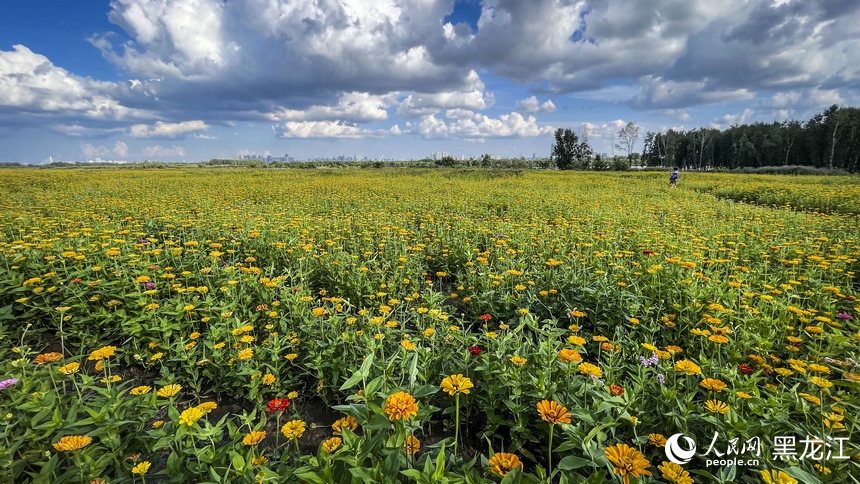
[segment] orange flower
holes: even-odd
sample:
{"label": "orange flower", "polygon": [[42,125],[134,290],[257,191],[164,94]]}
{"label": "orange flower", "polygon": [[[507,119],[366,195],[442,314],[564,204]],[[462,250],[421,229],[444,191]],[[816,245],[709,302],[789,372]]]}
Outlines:
{"label": "orange flower", "polygon": [[565,363],[577,362],[583,360],[580,354],[574,350],[570,349],[562,349],[558,354],[558,358]]}
{"label": "orange flower", "polygon": [[571,424],[571,416],[567,409],[563,406],[554,401],[544,400],[537,404],[537,409],[542,419],[553,424],[562,423]]}
{"label": "orange flower", "polygon": [[56,352],[48,352],[50,353],[41,354],[37,356],[33,361],[37,364],[43,364],[57,361],[63,358],[63,354]]}
{"label": "orange flower", "polygon": [[623,443],[620,443],[605,449],[605,454],[607,458],[614,466],[613,473],[622,476],[622,483],[629,484],[631,475],[637,478],[642,475],[651,476],[651,472],[646,469],[651,465],[639,451]]}
{"label": "orange flower", "polygon": [[412,416],[417,416],[418,408],[416,401],[411,395],[402,391],[393,394],[388,397],[385,403],[384,411],[388,415],[390,420],[403,419],[408,419]]}
{"label": "orange flower", "polygon": [[243,444],[247,446],[253,446],[258,444],[263,441],[266,435],[266,431],[252,431],[243,438]]}
{"label": "orange flower", "polygon": [[61,452],[78,450],[84,448],[92,442],[92,438],[88,436],[65,436],[60,439],[59,442],[53,444],[53,446],[56,450]]}
{"label": "orange flower", "polygon": [[491,472],[500,476],[504,476],[517,467],[522,467],[522,464],[520,460],[515,454],[505,453],[495,453],[489,460],[488,464],[489,464]]}

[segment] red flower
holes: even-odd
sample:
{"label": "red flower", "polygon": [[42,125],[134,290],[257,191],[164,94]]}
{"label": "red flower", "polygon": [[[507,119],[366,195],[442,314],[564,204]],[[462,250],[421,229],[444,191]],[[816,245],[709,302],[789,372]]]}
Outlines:
{"label": "red flower", "polygon": [[267,412],[278,411],[283,411],[287,409],[290,405],[290,401],[286,398],[274,398],[267,403]]}
{"label": "red flower", "polygon": [[643,254],[651,256],[656,254],[656,252],[652,250],[643,250]]}
{"label": "red flower", "polygon": [[71,284],[76,284],[80,282],[81,282],[82,279],[80,278],[75,278],[70,281]]}
{"label": "red flower", "polygon": [[476,346],[470,346],[469,349],[470,354],[474,356],[476,356],[480,355],[482,351],[480,347]]}
{"label": "red flower", "polygon": [[750,374],[754,372],[753,368],[743,364],[739,364],[738,367],[739,371],[744,374]]}
{"label": "red flower", "polygon": [[621,386],[613,384],[614,385],[610,385],[609,390],[610,388],[610,394],[613,396],[623,396],[624,394],[624,390]]}
{"label": "red flower", "polygon": [[480,316],[479,315],[478,319],[485,322],[488,321],[490,321],[492,317],[490,314],[484,314]]}

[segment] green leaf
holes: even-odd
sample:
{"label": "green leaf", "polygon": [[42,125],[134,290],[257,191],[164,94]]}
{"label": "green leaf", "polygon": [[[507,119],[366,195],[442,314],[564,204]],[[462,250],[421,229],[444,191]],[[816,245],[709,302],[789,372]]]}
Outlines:
{"label": "green leaf", "polygon": [[592,461],[584,459],[579,457],[573,456],[566,456],[557,465],[558,469],[565,471],[573,470],[589,466],[594,467],[595,465]]}
{"label": "green leaf", "polygon": [[423,385],[415,390],[413,397],[417,399],[426,397],[432,395],[436,393],[440,390],[440,387],[435,385]]}
{"label": "green leaf", "polygon": [[243,456],[234,451],[230,452],[232,467],[238,471],[242,471],[245,466],[245,461]]}
{"label": "green leaf", "polygon": [[797,479],[805,484],[821,484],[821,480],[815,476],[805,471],[798,467],[789,467],[784,470],[784,472]]}

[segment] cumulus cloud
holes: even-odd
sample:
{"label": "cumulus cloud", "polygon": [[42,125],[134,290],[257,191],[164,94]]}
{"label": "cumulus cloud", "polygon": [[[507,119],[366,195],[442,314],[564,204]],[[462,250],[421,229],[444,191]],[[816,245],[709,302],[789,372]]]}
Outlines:
{"label": "cumulus cloud", "polygon": [[516,102],[516,109],[518,112],[533,113],[537,113],[552,112],[556,111],[556,107],[552,101],[548,100],[541,105],[535,95],[530,97]]}
{"label": "cumulus cloud", "polygon": [[[458,123],[486,126],[474,113],[493,108],[494,97],[479,76],[500,76],[529,87],[537,95],[518,101],[516,110],[524,115],[554,111],[555,103],[537,98],[575,92],[576,97],[627,104],[636,109],[681,113],[694,106],[751,99],[777,92],[817,92],[822,102],[833,93],[848,101],[850,89],[858,89],[860,40],[854,19],[860,15],[860,2],[848,1],[651,0],[642,3],[617,0],[483,0],[476,31],[467,24],[445,23],[457,3],[450,0],[229,0],[111,0],[108,18],[126,34],[98,33],[88,40],[130,80],[108,83],[73,74],[20,44],[0,53],[0,119],[6,130],[38,125],[71,136],[108,136],[118,127],[134,137],[175,139],[204,136],[205,127],[245,121],[277,123],[276,135],[368,136],[378,132],[353,125],[387,120],[392,113],[419,123],[441,121],[447,137]],[[783,99],[772,99],[774,112],[789,112],[790,93]],[[205,126],[191,129],[187,122]]]}
{"label": "cumulus cloud", "polygon": [[273,127],[277,137],[282,138],[341,138],[356,139],[372,137],[381,137],[391,131],[366,129],[340,121],[290,121]]}
{"label": "cumulus cloud", "polygon": [[91,144],[87,143],[80,143],[81,151],[84,156],[88,158],[92,158],[105,156],[109,153],[109,149],[104,146],[95,146]]}
{"label": "cumulus cloud", "polygon": [[492,106],[494,102],[494,94],[485,92],[485,85],[475,71],[471,71],[465,80],[465,84],[460,90],[431,93],[417,93],[408,95],[400,104],[397,110],[397,114],[406,118],[419,118],[439,113],[442,109],[454,109],[483,110]]}
{"label": "cumulus cloud", "polygon": [[48,117],[54,120],[65,118],[76,118],[89,121],[116,121],[151,118],[151,114],[145,111],[124,106],[113,97],[117,90],[116,84],[73,75],[64,69],[56,66],[45,56],[35,53],[23,45],[14,45],[12,51],[0,51],[0,113],[15,113],[23,120],[36,120]]}
{"label": "cumulus cloud", "polygon": [[391,93],[383,95],[374,95],[358,92],[342,93],[336,104],[331,106],[321,105],[314,105],[301,110],[283,109],[272,113],[271,119],[275,121],[297,121],[330,120],[335,119],[356,122],[382,121],[388,118],[387,108],[394,106],[397,102],[398,93]]}
{"label": "cumulus cloud", "polygon": [[127,144],[121,141],[118,141],[114,143],[113,153],[120,157],[125,157],[129,154],[129,149]]}
{"label": "cumulus cloud", "polygon": [[145,157],[152,158],[169,158],[184,157],[186,154],[185,148],[179,146],[165,147],[158,145],[143,147],[142,153]]}
{"label": "cumulus cloud", "polygon": [[422,120],[417,127],[416,133],[425,139],[438,138],[455,138],[474,139],[530,137],[552,134],[554,128],[550,126],[539,126],[535,117],[531,116],[524,118],[521,114],[514,112],[509,114],[502,114],[497,118],[493,118],[480,114],[474,114],[470,117],[459,118],[448,123],[431,115]]}
{"label": "cumulus cloud", "polygon": [[754,97],[754,92],[747,89],[724,89],[708,80],[679,82],[654,76],[647,76],[641,80],[642,87],[639,94],[630,100],[630,105],[640,109],[675,109],[695,105],[703,105],[731,101],[750,99]]}
{"label": "cumulus cloud", "polygon": [[720,129],[725,129],[734,125],[740,125],[749,123],[755,112],[752,109],[746,108],[741,113],[724,115],[711,121],[710,126],[711,128]]}
{"label": "cumulus cloud", "polygon": [[129,135],[135,138],[148,139],[146,138],[161,139],[174,139],[181,138],[190,133],[207,130],[209,128],[203,120],[195,120],[193,121],[186,121],[178,123],[170,123],[158,121],[153,125],[139,124],[134,125],[129,128]]}

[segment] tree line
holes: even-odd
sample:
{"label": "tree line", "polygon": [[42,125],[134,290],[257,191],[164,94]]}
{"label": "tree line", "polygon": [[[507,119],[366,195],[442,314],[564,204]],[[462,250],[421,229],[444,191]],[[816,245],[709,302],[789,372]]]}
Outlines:
{"label": "tree line", "polygon": [[614,147],[628,154],[623,157],[602,158],[589,146],[587,130],[578,135],[570,129],[557,128],[550,158],[558,169],[625,170],[632,163],[650,167],[677,167],[687,170],[755,169],[765,167],[803,166],[829,170],[839,170],[855,173],[860,172],[860,109],[833,105],[805,122],[795,120],[779,122],[734,125],[724,130],[703,127],[690,130],[649,131],[645,134],[643,154],[634,153],[633,148],[640,136],[642,130],[631,121],[616,134],[617,142]]}
{"label": "tree line", "polygon": [[647,166],[675,166],[690,170],[737,169],[776,166],[808,166],[855,173],[860,171],[860,109],[833,105],[804,123],[796,120],[780,122],[734,125],[727,129],[700,128],[686,131],[646,132],[641,163]]}

